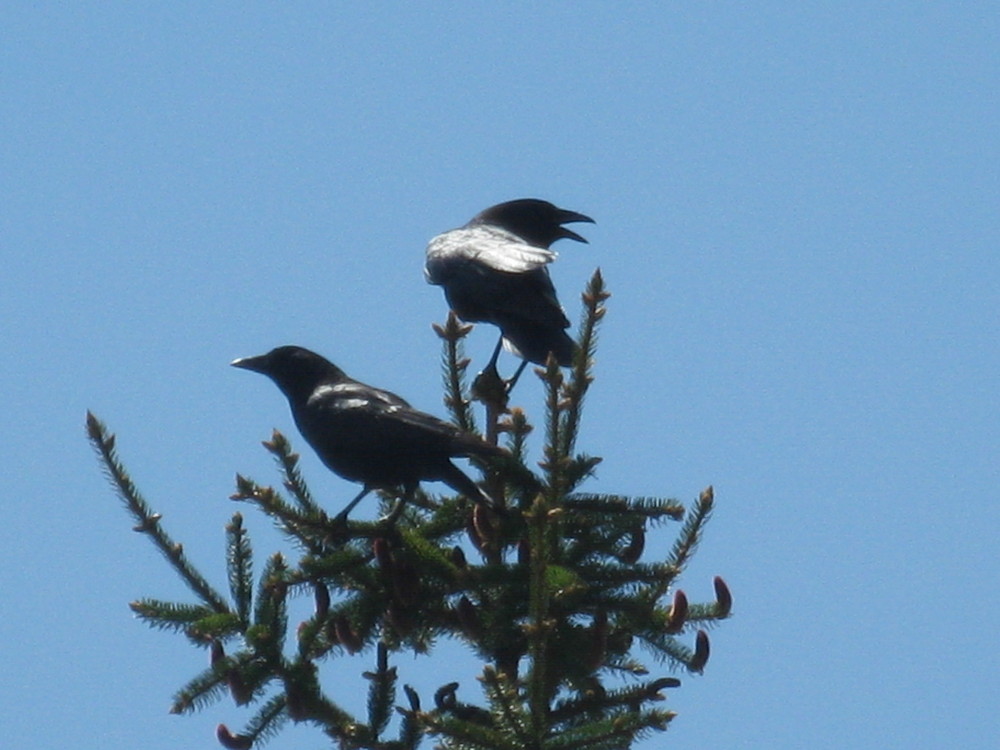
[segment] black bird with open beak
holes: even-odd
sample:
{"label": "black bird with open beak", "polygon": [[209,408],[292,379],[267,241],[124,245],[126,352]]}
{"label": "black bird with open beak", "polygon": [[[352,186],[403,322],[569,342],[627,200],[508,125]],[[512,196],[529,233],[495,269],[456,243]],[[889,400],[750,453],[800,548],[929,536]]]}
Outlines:
{"label": "black bird with open beak", "polygon": [[271,378],[288,399],[296,426],[327,467],[343,478],[364,484],[362,490],[334,519],[342,522],[351,510],[373,489],[404,492],[388,518],[394,519],[422,481],[440,481],[476,502],[493,503],[478,485],[450,461],[454,457],[488,457],[505,455],[506,451],[433,416],[412,408],[406,401],[391,392],[375,388],[350,378],[339,368],[318,354],[297,346],[281,346],[263,355],[234,360],[232,366],[264,374]]}
{"label": "black bird with open beak", "polygon": [[458,316],[468,322],[488,322],[500,328],[501,337],[484,372],[496,372],[496,364],[502,344],[524,360],[507,385],[511,389],[528,363],[543,364],[551,351],[561,366],[571,365],[577,345],[566,332],[570,323],[558,301],[547,267],[558,255],[548,248],[556,241],[564,238],[586,243],[586,239],[563,225],[580,222],[594,223],[593,219],[580,213],[559,208],[545,200],[519,199],[492,206],[476,216],[463,227],[446,232],[431,239],[426,252],[425,277],[429,283],[442,286],[448,303]]}

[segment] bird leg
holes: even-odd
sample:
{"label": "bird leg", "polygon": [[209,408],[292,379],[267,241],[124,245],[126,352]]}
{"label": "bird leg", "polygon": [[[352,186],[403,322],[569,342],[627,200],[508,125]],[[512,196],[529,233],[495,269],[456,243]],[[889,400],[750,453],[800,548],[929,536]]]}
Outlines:
{"label": "bird leg", "polygon": [[491,370],[495,373],[497,373],[496,366],[503,342],[503,336],[501,335],[496,346],[489,362],[484,369],[484,373]]}
{"label": "bird leg", "polygon": [[[503,336],[501,335],[495,348],[490,360],[484,369],[477,377],[473,387],[475,388],[477,383],[484,388],[484,392],[490,392],[485,390],[486,384],[480,382],[480,378],[500,380],[503,384],[504,388],[504,396],[510,393],[521,375],[529,363],[527,359],[522,359],[521,363],[513,376],[505,382],[501,380],[496,366],[503,343]],[[506,409],[507,399],[497,399],[498,402],[502,400],[501,412]],[[479,400],[486,401],[485,397]]]}
{"label": "bird leg", "polygon": [[507,395],[508,390],[505,383],[498,373],[496,364],[503,341],[501,337],[488,364],[476,377],[472,384],[471,390],[472,396],[500,414],[505,413],[508,402]]}
{"label": "bird leg", "polygon": [[508,395],[529,363],[527,359],[521,361],[521,363],[512,378],[511,378],[505,382],[505,388]]}
{"label": "bird leg", "polygon": [[343,524],[346,520],[349,513],[366,495],[370,493],[372,488],[367,485],[365,485],[357,496],[339,513],[334,517],[334,523],[339,524]]}
{"label": "bird leg", "polygon": [[395,524],[402,512],[407,502],[411,500],[416,487],[404,487],[404,494],[398,498],[396,503],[388,515],[379,520],[383,523],[390,527]]}

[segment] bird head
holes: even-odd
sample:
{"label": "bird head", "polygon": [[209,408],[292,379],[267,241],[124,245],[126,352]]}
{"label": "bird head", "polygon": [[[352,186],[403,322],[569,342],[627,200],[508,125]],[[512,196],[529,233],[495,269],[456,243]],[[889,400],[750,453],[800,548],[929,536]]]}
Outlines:
{"label": "bird head", "polygon": [[484,210],[471,220],[467,226],[486,225],[496,226],[515,234],[533,246],[547,248],[556,241],[564,238],[586,243],[587,239],[562,225],[569,223],[582,222],[595,223],[593,219],[583,214],[559,208],[545,200],[525,198],[498,204]]}
{"label": "bird head", "polygon": [[336,382],[346,377],[341,370],[323,357],[307,349],[296,346],[282,346],[262,355],[237,359],[231,362],[232,366],[266,375],[290,398],[307,397],[318,384],[325,382]]}

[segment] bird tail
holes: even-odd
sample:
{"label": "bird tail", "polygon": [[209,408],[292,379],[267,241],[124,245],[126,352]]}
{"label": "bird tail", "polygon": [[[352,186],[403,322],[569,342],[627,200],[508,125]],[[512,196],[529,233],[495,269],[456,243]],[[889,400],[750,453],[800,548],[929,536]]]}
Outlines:
{"label": "bird tail", "polygon": [[544,365],[549,353],[553,353],[561,367],[571,366],[577,346],[573,339],[563,329],[550,326],[546,328],[535,324],[508,323],[502,327],[504,341],[515,354],[525,360],[540,365]]}
{"label": "bird tail", "polygon": [[469,433],[459,433],[453,440],[451,446],[453,456],[463,456],[468,457],[477,456],[483,458],[499,457],[509,455],[509,450],[486,441],[477,435]]}
{"label": "bird tail", "polygon": [[492,498],[459,468],[449,462],[448,468],[439,479],[445,483],[453,489],[476,502],[484,502],[492,507],[498,507],[496,501]]}

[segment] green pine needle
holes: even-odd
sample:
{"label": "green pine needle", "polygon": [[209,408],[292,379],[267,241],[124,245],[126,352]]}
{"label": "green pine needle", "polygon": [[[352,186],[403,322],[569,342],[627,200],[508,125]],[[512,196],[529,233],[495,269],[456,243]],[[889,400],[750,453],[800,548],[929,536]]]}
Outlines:
{"label": "green pine needle", "polygon": [[181,578],[202,601],[217,612],[228,612],[228,606],[224,599],[190,563],[184,553],[182,545],[172,540],[160,524],[160,515],[153,512],[138,490],[124,467],[118,459],[115,447],[115,437],[97,417],[88,411],[86,423],[88,437],[99,458],[103,470],[127,509],[138,524],[133,529],[148,536]]}
{"label": "green pine needle", "polygon": [[[86,430],[106,475],[142,534],[146,534],[195,593],[194,604],[143,599],[130,605],[138,618],[154,628],[180,633],[202,648],[209,644],[212,664],[175,694],[173,712],[192,712],[226,696],[256,710],[242,734],[219,733],[226,747],[256,746],[275,736],[288,721],[315,723],[343,750],[415,750],[426,735],[448,750],[629,750],[637,741],[667,727],[674,712],[654,707],[679,680],[651,674],[639,647],[659,663],[700,673],[709,657],[708,627],[731,615],[732,595],[722,578],[715,578],[715,603],[695,604],[673,588],[699,543],[714,502],[710,487],[688,511],[674,499],[576,491],[594,476],[601,459],[576,450],[584,403],[592,383],[598,333],[609,295],[599,268],[585,289],[574,362],[563,369],[552,359],[538,369],[546,403],[538,465],[529,461],[533,429],[521,408],[506,410],[507,392],[473,385],[477,398],[485,399],[487,439],[496,442],[502,432],[511,455],[487,462],[471,460],[499,508],[476,507],[463,498],[420,491],[397,520],[334,523],[309,491],[290,441],[277,430],[264,445],[277,462],[283,488],[279,491],[237,475],[234,497],[258,507],[301,552],[297,559],[274,553],[254,581],[253,552],[243,515],[236,513],[226,528],[226,566],[231,604],[215,591],[170,538],[116,456],[114,436],[90,413]],[[457,640],[483,661],[480,702],[459,702],[455,682],[437,691],[432,710],[423,710],[413,688],[405,687],[407,707],[397,706],[397,652],[427,653],[442,638]],[[452,314],[434,329],[443,343],[444,401],[455,424],[470,432],[477,431],[462,345],[471,328]],[[335,691],[356,689],[343,681],[344,656],[374,653],[375,667],[361,675],[368,684],[367,724],[357,720],[324,695],[319,679],[321,662],[329,662]],[[646,537],[669,520],[682,522],[669,556],[650,562]],[[290,622],[289,598],[308,596],[313,606],[303,620]],[[384,504],[396,499],[390,487],[379,492]],[[397,740],[386,739],[396,714]]]}
{"label": "green pine needle", "polygon": [[227,527],[227,563],[230,591],[240,619],[244,624],[249,624],[253,586],[252,563],[252,550],[249,538],[243,526],[242,514],[236,513]]}

